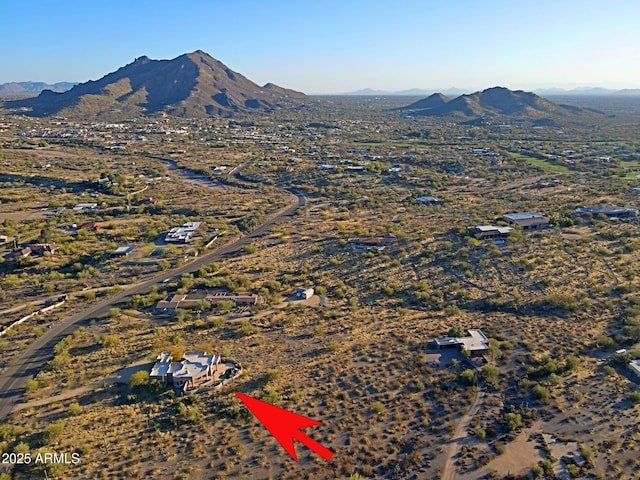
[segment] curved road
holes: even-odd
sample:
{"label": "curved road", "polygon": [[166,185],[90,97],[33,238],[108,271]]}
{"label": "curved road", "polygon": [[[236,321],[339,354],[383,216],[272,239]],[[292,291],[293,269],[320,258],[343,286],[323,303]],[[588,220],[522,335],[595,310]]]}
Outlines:
{"label": "curved road", "polygon": [[107,315],[110,308],[118,306],[126,306],[131,296],[148,292],[152,285],[161,285],[164,278],[197,271],[201,267],[236,252],[254,239],[264,235],[275,225],[288,220],[307,202],[302,192],[290,191],[296,198],[289,206],[270,216],[249,234],[200,256],[182,266],[159,273],[97,303],[75,309],[67,314],[66,318],[54,325],[32,343],[0,373],[0,420],[7,417],[22,399],[26,382],[38,373],[53,356],[53,346],[83,324],[88,324],[91,320]]}

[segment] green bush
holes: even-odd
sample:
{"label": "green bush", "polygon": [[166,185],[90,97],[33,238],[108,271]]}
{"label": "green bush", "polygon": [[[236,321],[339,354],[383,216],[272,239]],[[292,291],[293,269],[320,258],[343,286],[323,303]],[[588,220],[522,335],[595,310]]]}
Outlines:
{"label": "green bush", "polygon": [[381,402],[377,401],[376,401],[371,404],[370,408],[371,412],[377,415],[380,414],[384,413],[386,411],[386,407]]}
{"label": "green bush", "polygon": [[280,377],[280,373],[278,369],[267,369],[265,373],[263,378],[266,384],[267,383],[273,381]]}
{"label": "green bush", "polygon": [[73,402],[68,406],[68,411],[69,415],[74,416],[80,415],[82,412],[82,408],[78,402]]}
{"label": "green bush", "polygon": [[34,378],[27,380],[25,387],[25,391],[27,394],[35,392],[39,387],[39,382]]}
{"label": "green bush", "polygon": [[106,335],[102,340],[102,347],[105,348],[109,348],[117,345],[120,343],[120,339],[117,337],[113,335]]}
{"label": "green bush", "polygon": [[129,379],[129,387],[132,389],[143,386],[148,384],[149,378],[149,373],[145,370],[141,370],[132,374]]}
{"label": "green bush", "polygon": [[509,431],[512,431],[522,426],[522,418],[521,414],[516,413],[512,412],[508,412],[506,416],[506,426]]}
{"label": "green bush", "polygon": [[459,378],[462,383],[466,385],[475,385],[477,381],[474,371],[470,369],[466,369],[460,373]]}
{"label": "green bush", "polygon": [[45,429],[43,436],[43,442],[47,445],[52,443],[61,437],[64,431],[64,424],[61,420],[56,422],[48,425]]}
{"label": "green bush", "polygon": [[541,385],[536,385],[533,390],[534,397],[537,399],[543,400],[547,400],[550,396],[550,394],[549,390],[545,387]]}

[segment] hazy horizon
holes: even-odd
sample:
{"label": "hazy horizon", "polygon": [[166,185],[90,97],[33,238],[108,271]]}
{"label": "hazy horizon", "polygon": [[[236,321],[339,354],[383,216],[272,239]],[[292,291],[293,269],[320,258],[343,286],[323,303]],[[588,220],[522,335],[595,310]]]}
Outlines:
{"label": "hazy horizon", "polygon": [[544,0],[528,6],[497,0],[477,4],[468,0],[445,2],[398,1],[391,7],[357,0],[347,3],[300,4],[285,0],[269,6],[262,2],[248,1],[221,6],[190,1],[177,4],[163,0],[154,3],[153,11],[140,4],[116,0],[106,9],[94,4],[82,4],[82,8],[57,8],[41,0],[36,0],[27,7],[0,18],[0,51],[4,60],[0,83],[27,81],[52,83],[94,81],[145,54],[154,59],[169,59],[200,48],[258,84],[272,83],[311,94],[339,94],[364,89],[395,91],[411,89],[438,90],[458,89],[475,91],[498,85],[513,89],[597,87],[615,89],[640,88],[640,35],[634,22],[640,15],[640,4],[629,1],[608,2],[568,0],[559,4]]}

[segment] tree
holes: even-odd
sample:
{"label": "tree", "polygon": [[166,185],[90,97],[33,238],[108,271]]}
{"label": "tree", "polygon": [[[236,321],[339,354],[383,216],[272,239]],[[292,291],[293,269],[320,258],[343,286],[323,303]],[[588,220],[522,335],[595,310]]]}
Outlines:
{"label": "tree", "polygon": [[493,382],[497,379],[498,373],[498,369],[495,365],[491,364],[487,364],[482,367],[481,372],[483,377],[488,381]]}
{"label": "tree", "polygon": [[466,385],[475,385],[476,383],[476,379],[474,371],[470,369],[465,369],[465,370],[461,372],[459,377],[461,382]]}
{"label": "tree", "polygon": [[64,431],[64,423],[60,420],[47,426],[43,434],[43,442],[46,444],[50,444],[52,443],[61,437]]}
{"label": "tree", "polygon": [[196,310],[202,312],[210,309],[211,308],[211,304],[208,300],[204,299],[202,299],[197,302],[196,306]]}
{"label": "tree", "polygon": [[173,359],[174,362],[178,362],[183,360],[184,356],[184,349],[181,347],[177,346],[173,348],[172,349],[170,353],[170,354]]}
{"label": "tree", "polygon": [[217,302],[216,307],[217,310],[223,312],[227,312],[232,310],[235,306],[235,302],[232,300],[224,300]]}
{"label": "tree", "polygon": [[29,394],[35,392],[39,387],[39,382],[34,378],[28,380],[25,386],[25,393]]}
{"label": "tree", "polygon": [[78,402],[72,402],[69,406],[68,411],[69,415],[74,416],[76,416],[82,413],[82,408]]}
{"label": "tree", "polygon": [[548,389],[545,387],[541,385],[536,385],[533,390],[533,393],[536,399],[542,400],[546,400],[550,397],[550,393]]}
{"label": "tree", "polygon": [[188,317],[189,316],[189,312],[185,309],[180,308],[176,308],[175,311],[176,320],[180,323],[184,322]]}
{"label": "tree", "polygon": [[149,374],[146,370],[141,370],[134,373],[130,376],[129,381],[129,388],[134,389],[148,384],[149,378]]}
{"label": "tree", "polygon": [[464,337],[465,333],[463,328],[459,325],[455,325],[450,328],[448,332],[448,336],[457,338]]}
{"label": "tree", "polygon": [[186,273],[181,276],[179,284],[179,287],[183,289],[189,289],[193,286],[194,282],[194,278],[193,274],[187,273]]}
{"label": "tree", "polygon": [[522,418],[521,414],[512,412],[508,412],[506,416],[506,424],[508,431],[512,431],[522,426]]}

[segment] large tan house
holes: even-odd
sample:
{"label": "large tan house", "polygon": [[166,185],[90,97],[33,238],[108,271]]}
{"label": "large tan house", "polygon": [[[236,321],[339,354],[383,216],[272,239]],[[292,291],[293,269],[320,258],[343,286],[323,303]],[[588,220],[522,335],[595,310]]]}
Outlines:
{"label": "large tan house", "polygon": [[213,379],[221,359],[219,355],[209,355],[205,352],[193,352],[185,353],[181,361],[174,361],[169,352],[162,352],[157,358],[149,376],[150,380],[161,380],[166,385],[170,384],[175,388],[186,390],[194,389]]}

